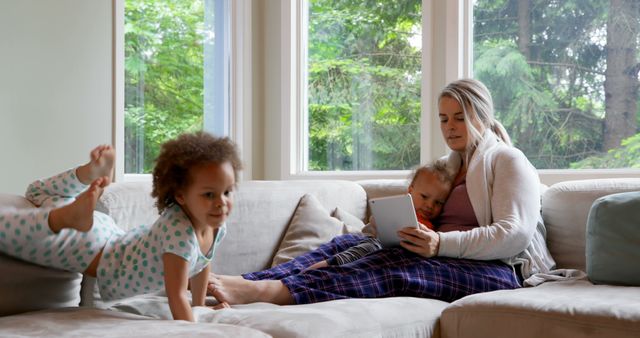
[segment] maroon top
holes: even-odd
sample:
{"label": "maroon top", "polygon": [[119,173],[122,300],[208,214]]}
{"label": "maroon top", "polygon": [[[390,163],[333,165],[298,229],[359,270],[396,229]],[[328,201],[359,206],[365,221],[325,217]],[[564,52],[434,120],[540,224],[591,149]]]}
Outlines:
{"label": "maroon top", "polygon": [[466,231],[479,226],[478,222],[472,207],[466,187],[466,179],[464,176],[456,180],[454,187],[443,207],[441,215],[433,221],[436,226],[436,230],[441,232],[456,231]]}

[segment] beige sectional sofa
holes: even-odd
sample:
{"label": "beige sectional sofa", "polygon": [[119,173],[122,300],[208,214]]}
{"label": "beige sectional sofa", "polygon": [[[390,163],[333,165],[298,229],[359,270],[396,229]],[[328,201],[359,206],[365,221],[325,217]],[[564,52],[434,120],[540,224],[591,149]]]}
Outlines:
{"label": "beige sectional sofa", "polygon": [[[436,300],[401,297],[377,299],[348,299],[308,305],[283,306],[261,303],[242,305],[218,311],[202,307],[194,308],[197,324],[163,320],[171,317],[165,297],[161,293],[146,295],[109,303],[100,302],[90,278],[82,279],[80,275],[55,271],[28,264],[0,255],[0,317],[0,336],[161,336],[165,335],[261,337],[597,337],[640,337],[640,287],[594,285],[587,280],[550,282],[534,287],[474,295],[449,303]],[[367,199],[406,192],[406,183],[402,180],[368,180],[359,182],[339,181],[250,181],[239,184],[234,212],[228,223],[228,233],[213,262],[213,271],[224,274],[237,274],[268,268],[275,256],[281,254],[283,242],[297,241],[292,234],[293,222],[299,228],[301,208],[296,208],[304,194],[312,194],[321,205],[322,219],[307,225],[311,228],[346,223],[341,227],[314,229],[305,232],[324,237],[358,229],[363,223],[341,217],[341,221],[325,222],[336,209],[363,221],[367,215]],[[585,223],[590,206],[596,198],[613,193],[640,190],[640,178],[561,182],[550,187],[542,195],[542,213],[548,229],[548,245],[560,268],[585,269]],[[102,197],[98,209],[111,215],[124,228],[155,220],[156,215],[150,195],[150,183],[113,183]],[[17,196],[0,194],[0,206],[28,207],[28,202]]]}

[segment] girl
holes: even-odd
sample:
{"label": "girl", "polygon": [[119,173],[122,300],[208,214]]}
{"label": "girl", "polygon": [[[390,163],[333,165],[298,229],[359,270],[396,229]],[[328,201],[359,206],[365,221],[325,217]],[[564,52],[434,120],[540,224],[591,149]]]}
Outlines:
{"label": "girl", "polygon": [[[112,176],[115,154],[114,149],[107,145],[97,147],[90,154],[90,161],[86,164],[45,180],[33,182],[27,190],[26,197],[40,208],[18,210],[14,209],[0,211],[0,252],[43,266],[83,273],[97,278],[102,298],[106,300],[118,299],[165,288],[173,318],[190,321],[194,320],[188,300],[187,290],[190,282],[193,306],[204,306],[208,274],[216,246],[223,238],[226,231],[225,222],[233,206],[233,192],[241,165],[234,143],[226,138],[216,138],[203,132],[186,134],[163,144],[153,172],[153,195],[160,215],[155,223],[134,228],[127,232],[120,229],[110,217],[94,210],[97,201]],[[217,308],[229,306],[223,302]]]}

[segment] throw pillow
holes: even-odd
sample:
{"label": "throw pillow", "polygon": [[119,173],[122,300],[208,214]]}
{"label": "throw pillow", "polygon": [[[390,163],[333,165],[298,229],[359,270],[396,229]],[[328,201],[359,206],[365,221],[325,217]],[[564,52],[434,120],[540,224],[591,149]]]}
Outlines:
{"label": "throw pillow", "polygon": [[587,222],[586,249],[586,256],[587,274],[590,280],[595,283],[640,286],[640,222],[640,192],[625,192],[601,197],[594,202],[590,210]]}
{"label": "throw pillow", "polygon": [[328,211],[323,207],[316,197],[310,194],[306,194],[300,200],[278,250],[272,262],[273,266],[286,262],[306,252],[316,249],[321,245],[328,242],[336,236],[342,234],[344,226],[343,222],[330,216]]}
{"label": "throw pillow", "polygon": [[343,230],[343,234],[352,233],[358,233],[362,232],[365,226],[364,222],[357,217],[348,212],[340,207],[336,207],[331,215],[344,223]]}

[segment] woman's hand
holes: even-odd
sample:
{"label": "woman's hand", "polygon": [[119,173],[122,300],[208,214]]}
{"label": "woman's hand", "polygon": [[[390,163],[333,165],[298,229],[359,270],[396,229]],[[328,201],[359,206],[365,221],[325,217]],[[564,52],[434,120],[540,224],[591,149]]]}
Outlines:
{"label": "woman's hand", "polygon": [[399,243],[402,247],[412,252],[427,258],[429,258],[437,255],[439,247],[439,234],[419,222],[419,228],[414,228],[410,227],[404,228],[398,232],[398,236],[404,240]]}

